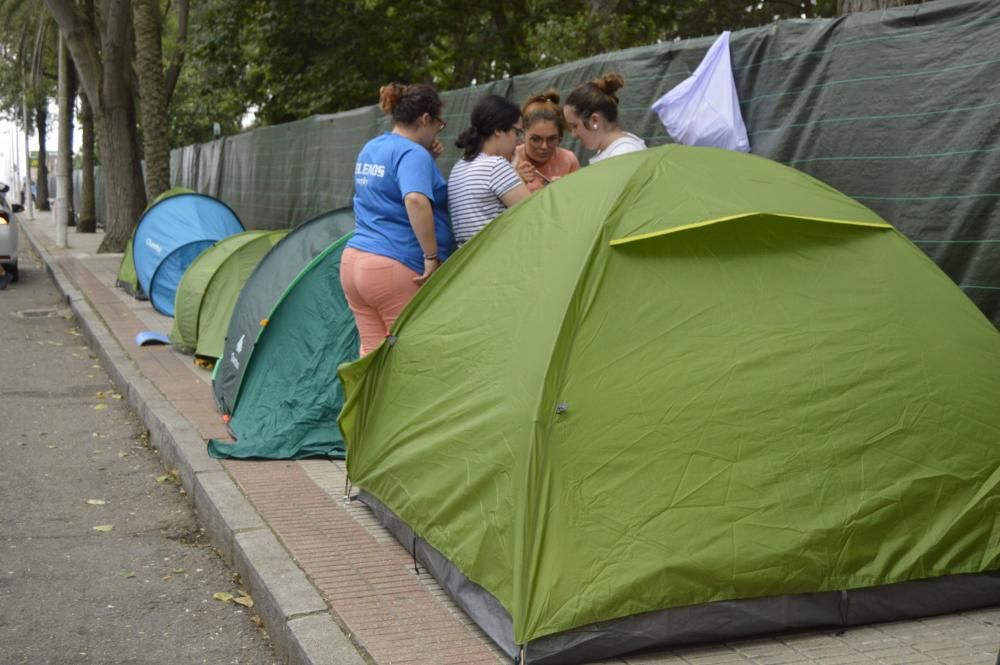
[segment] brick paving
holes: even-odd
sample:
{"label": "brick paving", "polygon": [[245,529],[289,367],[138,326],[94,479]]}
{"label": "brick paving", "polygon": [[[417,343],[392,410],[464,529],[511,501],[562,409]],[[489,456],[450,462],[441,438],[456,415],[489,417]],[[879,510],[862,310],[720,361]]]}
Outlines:
{"label": "brick paving", "polygon": [[[331,613],[365,656],[378,665],[393,663],[482,665],[509,662],[422,568],[415,573],[410,555],[360,502],[344,501],[345,469],[343,463],[320,460],[301,461],[227,461],[222,464],[329,605]],[[912,663],[937,663],[943,665],[995,665],[1000,644],[1000,607],[948,616],[854,628],[839,636],[831,631],[817,631],[644,653],[601,662],[625,665],[726,665],[734,663],[764,665],[906,665]],[[121,255],[95,255],[100,236],[83,237],[70,233],[71,250],[54,249],[51,217],[39,213],[30,231],[49,248],[58,263],[85,296],[145,377],[189,420],[203,438],[228,438],[211,396],[209,371],[194,367],[189,357],[163,346],[137,347],[135,333],[144,330],[169,331],[171,320],[156,313],[149,304],[137,301],[113,286]]]}

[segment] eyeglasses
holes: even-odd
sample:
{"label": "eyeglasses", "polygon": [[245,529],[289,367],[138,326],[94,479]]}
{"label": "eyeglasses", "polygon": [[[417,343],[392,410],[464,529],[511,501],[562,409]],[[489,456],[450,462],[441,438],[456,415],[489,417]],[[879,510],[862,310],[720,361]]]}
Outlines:
{"label": "eyeglasses", "polygon": [[562,137],[558,135],[546,136],[548,137],[537,135],[530,135],[526,138],[532,146],[539,147],[546,145],[553,147],[560,145],[562,140]]}
{"label": "eyeglasses", "polygon": [[431,119],[437,122],[440,126],[438,132],[443,131],[447,125],[446,121],[445,121],[439,117],[429,114],[428,114]]}

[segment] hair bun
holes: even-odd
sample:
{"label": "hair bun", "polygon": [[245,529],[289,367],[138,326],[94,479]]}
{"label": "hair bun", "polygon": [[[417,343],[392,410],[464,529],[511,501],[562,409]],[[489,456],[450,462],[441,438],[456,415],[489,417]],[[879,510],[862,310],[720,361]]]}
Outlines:
{"label": "hair bun", "polygon": [[397,82],[392,82],[379,88],[379,106],[382,111],[387,114],[391,114],[393,110],[398,103],[405,91],[405,86]]}
{"label": "hair bun", "polygon": [[600,78],[593,81],[594,85],[603,92],[608,95],[615,96],[615,92],[622,88],[624,85],[624,79],[620,74],[612,73],[604,75]]}
{"label": "hair bun", "polygon": [[553,104],[558,105],[561,98],[558,92],[553,89],[551,89],[538,96],[541,100],[547,100]]}

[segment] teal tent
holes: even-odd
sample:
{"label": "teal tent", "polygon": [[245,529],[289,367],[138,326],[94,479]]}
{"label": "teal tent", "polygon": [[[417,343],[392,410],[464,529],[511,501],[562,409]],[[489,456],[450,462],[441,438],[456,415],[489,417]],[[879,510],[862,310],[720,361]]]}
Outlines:
{"label": "teal tent", "polygon": [[1000,589],[1000,333],[927,256],[869,209],[805,174],[760,157],[716,149],[665,146],[608,160],[557,181],[493,221],[444,265],[415,296],[379,349],[340,371],[349,397],[340,419],[348,445],[348,472],[363,498],[502,650],[530,665],[599,659],[657,644],[713,640],[805,627],[846,626],[994,605]]}
{"label": "teal tent", "polygon": [[244,360],[241,382],[230,412],[229,429],[236,443],[213,440],[209,444],[209,453],[216,457],[285,459],[312,457],[344,458],[344,444],[336,419],[343,405],[343,391],[336,372],[337,365],[358,358],[359,339],[352,313],[348,306],[339,282],[340,259],[350,234],[324,250],[306,266],[285,290],[259,328],[252,351]]}
{"label": "teal tent", "polygon": [[233,308],[225,334],[223,349],[213,375],[212,387],[217,405],[225,415],[232,412],[248,362],[262,327],[281,296],[311,261],[354,228],[353,208],[347,207],[330,211],[309,219],[297,226],[265,255],[246,281]]}

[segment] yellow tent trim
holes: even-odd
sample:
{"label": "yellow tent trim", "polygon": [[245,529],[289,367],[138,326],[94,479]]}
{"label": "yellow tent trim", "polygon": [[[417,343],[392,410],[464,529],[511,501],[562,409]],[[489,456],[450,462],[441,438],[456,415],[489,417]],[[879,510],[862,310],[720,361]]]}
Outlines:
{"label": "yellow tent trim", "polygon": [[643,240],[733,220],[764,215],[782,218],[807,220],[825,223],[843,224],[847,225],[889,229],[893,228],[890,224],[883,222],[874,222],[834,219],[764,212],[757,212],[730,216],[703,221],[663,230],[620,238],[612,239],[609,244],[615,246]]}

